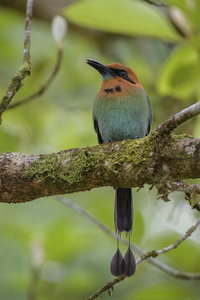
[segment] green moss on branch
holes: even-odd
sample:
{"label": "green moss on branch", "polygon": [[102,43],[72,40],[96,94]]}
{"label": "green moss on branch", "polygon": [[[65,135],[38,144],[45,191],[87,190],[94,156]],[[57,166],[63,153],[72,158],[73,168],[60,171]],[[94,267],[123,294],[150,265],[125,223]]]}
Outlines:
{"label": "green moss on branch", "polygon": [[47,155],[34,156],[25,155],[18,153],[5,153],[0,156],[0,198],[2,202],[20,202],[29,201],[41,197],[83,191],[98,187],[107,186],[126,188],[137,187],[142,187],[145,183],[153,186],[157,186],[161,194],[167,197],[166,183],[191,178],[200,178],[200,140],[191,137],[179,136],[167,136],[160,139],[159,135],[153,131],[148,137],[136,140],[128,140],[120,142],[106,143],[102,145],[80,149],[73,149]]}

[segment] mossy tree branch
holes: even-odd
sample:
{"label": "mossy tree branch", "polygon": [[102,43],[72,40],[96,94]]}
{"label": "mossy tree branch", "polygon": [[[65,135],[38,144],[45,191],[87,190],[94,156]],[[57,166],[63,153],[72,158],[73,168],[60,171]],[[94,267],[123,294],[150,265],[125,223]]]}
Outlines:
{"label": "mossy tree branch", "polygon": [[167,135],[161,139],[158,133],[152,132],[148,137],[141,139],[130,141],[115,142],[81,149],[73,149],[51,154],[34,156],[17,153],[5,153],[0,155],[0,201],[16,203],[30,201],[40,197],[83,191],[103,186],[122,187],[142,187],[145,183],[158,187],[159,193],[165,196],[168,192],[166,182],[172,182],[190,178],[200,178],[200,140],[189,136],[177,136]]}

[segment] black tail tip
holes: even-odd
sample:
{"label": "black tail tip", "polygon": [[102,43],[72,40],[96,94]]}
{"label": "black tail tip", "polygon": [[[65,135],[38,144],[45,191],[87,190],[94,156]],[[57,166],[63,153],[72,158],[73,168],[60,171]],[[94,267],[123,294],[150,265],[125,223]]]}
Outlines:
{"label": "black tail tip", "polygon": [[135,273],[136,267],[136,263],[135,258],[132,251],[129,247],[124,257],[124,259],[119,249],[116,252],[113,257],[111,261],[110,269],[113,276],[118,277],[122,275],[129,277],[133,276]]}
{"label": "black tail tip", "polygon": [[116,277],[120,277],[118,276],[122,275],[122,269],[123,261],[123,257],[119,249],[118,249],[114,255],[111,261],[110,268],[111,274]]}
{"label": "black tail tip", "polygon": [[129,249],[128,247],[127,251],[124,257],[125,267],[124,271],[123,272],[124,275],[128,277],[130,277],[134,275],[135,273],[136,267],[136,263],[135,258],[132,251],[129,246]]}

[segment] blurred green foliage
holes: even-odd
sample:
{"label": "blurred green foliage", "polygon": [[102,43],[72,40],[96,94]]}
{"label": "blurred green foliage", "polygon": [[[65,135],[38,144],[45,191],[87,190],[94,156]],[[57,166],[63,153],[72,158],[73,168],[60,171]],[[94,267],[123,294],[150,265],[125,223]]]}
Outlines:
{"label": "blurred green foliage", "polygon": [[130,35],[160,38],[172,40],[176,42],[180,40],[180,36],[176,32],[168,20],[160,12],[144,2],[140,1],[120,0],[101,0],[103,1],[95,0],[85,0],[66,8],[64,14],[68,20],[81,25],[114,33]]}
{"label": "blurred green foliage", "polygon": [[[39,98],[28,104],[5,112],[0,130],[0,152],[11,151],[33,154],[57,152],[65,149],[88,146],[97,144],[91,118],[91,110],[93,99],[101,84],[100,78],[97,73],[85,64],[85,58],[92,58],[106,64],[117,61],[133,68],[140,79],[151,99],[154,112],[154,127],[178,111],[199,100],[200,94],[200,73],[199,52],[200,24],[199,19],[200,9],[198,1],[164,1],[177,6],[163,9],[142,2],[118,1],[115,7],[113,1],[91,1],[99,6],[87,7],[92,2],[87,0],[67,8],[63,12],[71,21],[91,29],[100,29],[98,33],[86,35],[70,29],[64,43],[64,55],[60,72],[47,92]],[[115,251],[116,241],[97,228],[86,218],[52,198],[46,198],[27,203],[15,205],[1,204],[0,217],[0,260],[1,264],[0,283],[0,299],[7,300],[35,299],[39,300],[68,299],[76,300],[84,299],[112,279],[109,269],[110,260]],[[148,186],[138,192],[133,190],[135,214],[132,242],[147,251],[167,246],[178,238],[192,225],[197,215],[191,209],[180,192],[171,195],[171,202],[165,203],[156,200],[156,190],[148,191]],[[199,282],[178,280],[173,278],[146,262],[139,264],[135,276],[114,287],[113,299],[136,300],[199,299]],[[13,10],[1,8],[0,13],[0,93],[4,93],[11,78],[21,64],[23,52],[24,24],[24,17]],[[27,96],[36,91],[48,77],[56,60],[56,47],[52,38],[50,25],[44,21],[33,19],[31,45],[32,75],[24,81],[24,85],[13,101]],[[80,205],[109,227],[114,228],[113,217],[114,192],[112,188],[102,188],[88,192],[66,195],[70,200]],[[200,256],[199,231],[174,251],[157,258],[161,261],[181,271],[200,272],[199,260]],[[170,17],[173,10],[179,8],[178,15],[183,17],[184,24],[188,29],[184,37],[177,32],[173,24],[177,20]],[[186,132],[199,137],[200,133],[199,118],[195,118],[180,128],[178,132]],[[37,283],[34,282],[34,269],[40,265],[40,271],[37,277]],[[35,298],[28,297],[33,289],[36,294]],[[113,15],[102,14],[111,10],[113,4]],[[100,299],[109,299],[106,292]],[[123,254],[127,248],[121,245]],[[111,21],[104,21],[109,16]],[[124,14],[120,15],[121,11],[122,6]],[[126,19],[128,11],[131,15]]]}

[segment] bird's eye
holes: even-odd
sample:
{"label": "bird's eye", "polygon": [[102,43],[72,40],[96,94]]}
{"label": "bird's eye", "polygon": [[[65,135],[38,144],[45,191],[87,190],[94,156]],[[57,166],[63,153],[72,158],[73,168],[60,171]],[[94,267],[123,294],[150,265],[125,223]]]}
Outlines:
{"label": "bird's eye", "polygon": [[119,73],[120,77],[126,77],[127,75],[125,71],[120,71]]}

